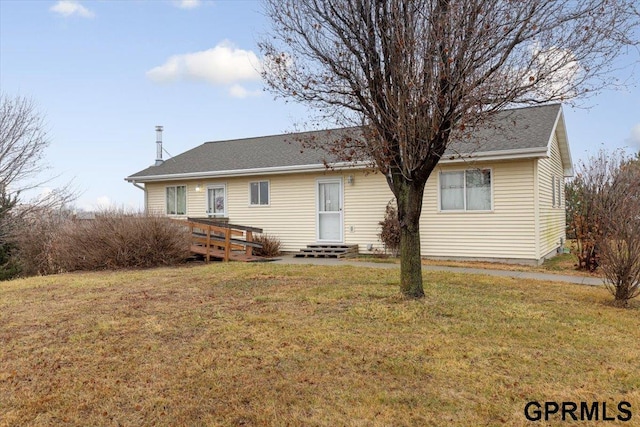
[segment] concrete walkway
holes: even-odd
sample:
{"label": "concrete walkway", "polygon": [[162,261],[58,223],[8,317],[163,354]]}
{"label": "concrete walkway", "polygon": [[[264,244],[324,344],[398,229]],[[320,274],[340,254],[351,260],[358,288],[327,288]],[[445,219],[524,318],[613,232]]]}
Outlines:
{"label": "concrete walkway", "polygon": [[[456,273],[479,274],[495,276],[538,280],[570,283],[594,286],[604,285],[602,279],[595,277],[586,277],[527,271],[513,271],[477,268],[455,267],[424,265],[423,271],[444,271]],[[347,259],[323,258],[294,258],[292,254],[287,254],[272,262],[279,264],[296,264],[319,265],[329,266],[331,265],[340,266],[349,265],[358,267],[379,268],[391,269],[395,268],[399,268],[399,264],[391,263],[383,263],[359,261],[354,261]]]}

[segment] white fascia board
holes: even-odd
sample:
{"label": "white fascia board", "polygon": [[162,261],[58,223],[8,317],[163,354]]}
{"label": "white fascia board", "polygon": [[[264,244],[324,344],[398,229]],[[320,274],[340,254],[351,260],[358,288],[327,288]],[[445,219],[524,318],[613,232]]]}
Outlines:
{"label": "white fascia board", "polygon": [[559,147],[561,154],[563,162],[564,170],[564,177],[573,177],[574,175],[573,165],[571,153],[568,138],[564,116],[561,108],[560,110],[557,125],[557,127],[553,129],[556,131],[559,129],[561,133],[560,137],[558,139]]}
{"label": "white fascia board", "polygon": [[547,157],[550,157],[552,140],[554,135],[556,135],[562,163],[563,165],[563,174],[565,178],[573,177],[574,174],[571,156],[563,113],[562,108],[560,108],[556,117],[551,135],[547,144],[548,148],[547,150],[548,154]]}
{"label": "white fascia board", "polygon": [[339,162],[337,163],[329,164],[328,167],[322,164],[288,166],[247,169],[199,172],[144,176],[128,177],[124,179],[129,182],[150,182],[157,181],[180,180],[235,177],[261,175],[282,174],[312,172],[331,170],[360,169],[368,168],[369,163],[365,162]]}
{"label": "white fascia board", "polygon": [[529,158],[548,157],[547,147],[536,147],[534,148],[512,150],[505,150],[476,153],[456,155],[455,158],[442,158],[439,163],[445,164],[460,163],[471,161],[489,161],[508,160]]}

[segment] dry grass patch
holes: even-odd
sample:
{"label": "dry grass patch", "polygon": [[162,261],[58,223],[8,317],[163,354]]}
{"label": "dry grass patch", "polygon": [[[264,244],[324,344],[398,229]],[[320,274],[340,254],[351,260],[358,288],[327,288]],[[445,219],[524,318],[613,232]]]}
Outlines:
{"label": "dry grass patch", "polygon": [[[553,273],[583,277],[599,277],[599,273],[592,273],[585,271],[577,270],[577,257],[573,254],[561,254],[547,260],[541,266],[531,266],[519,264],[502,263],[496,262],[472,261],[438,260],[428,259],[422,259],[422,265],[453,267],[490,269],[495,270],[532,272]],[[361,255],[356,258],[349,258],[348,261],[357,261],[379,263],[383,263],[400,264],[399,258],[381,256]]]}
{"label": "dry grass patch", "polygon": [[423,260],[423,265],[435,265],[453,267],[461,267],[478,268],[500,270],[551,273],[584,277],[599,277],[597,273],[592,273],[585,271],[577,270],[577,259],[575,255],[571,254],[561,254],[547,260],[541,266],[532,266],[517,264],[500,263],[496,262],[468,261]]}
{"label": "dry grass patch", "polygon": [[279,265],[212,264],[198,267],[110,273],[70,274],[5,282],[0,287],[0,426],[94,425],[302,425],[306,426],[423,425],[529,425],[522,412],[527,400],[631,401],[635,420],[640,414],[640,353],[640,307],[624,310],[609,306],[610,295],[604,289],[543,282],[443,273],[425,273],[427,298],[412,302],[399,297],[397,271],[364,268]]}

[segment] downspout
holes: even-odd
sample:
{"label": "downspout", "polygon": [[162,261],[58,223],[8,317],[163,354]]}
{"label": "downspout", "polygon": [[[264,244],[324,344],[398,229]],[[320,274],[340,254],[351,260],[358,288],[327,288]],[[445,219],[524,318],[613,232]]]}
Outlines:
{"label": "downspout", "polygon": [[145,186],[143,186],[134,181],[131,181],[132,184],[136,187],[144,191],[144,212],[145,214],[149,212],[148,211],[147,206],[148,208],[147,198],[148,194]]}
{"label": "downspout", "polygon": [[540,195],[539,159],[533,159],[534,197],[534,233],[535,243],[534,247],[536,264],[539,264],[541,256],[540,251],[541,251],[540,244]]}

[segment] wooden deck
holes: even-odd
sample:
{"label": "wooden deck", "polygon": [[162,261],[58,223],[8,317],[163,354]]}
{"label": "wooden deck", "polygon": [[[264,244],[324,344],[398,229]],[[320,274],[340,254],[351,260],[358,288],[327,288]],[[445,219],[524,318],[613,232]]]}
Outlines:
{"label": "wooden deck", "polygon": [[217,223],[207,220],[190,219],[186,221],[175,220],[190,229],[191,237],[190,251],[195,254],[202,255],[207,263],[215,258],[226,262],[231,261],[253,262],[264,261],[266,258],[254,255],[253,248],[261,248],[261,244],[253,241],[253,232],[261,233],[262,229],[231,224]]}

